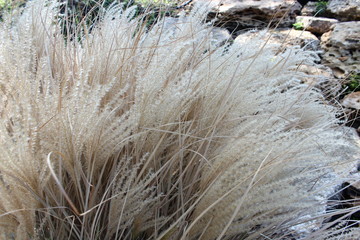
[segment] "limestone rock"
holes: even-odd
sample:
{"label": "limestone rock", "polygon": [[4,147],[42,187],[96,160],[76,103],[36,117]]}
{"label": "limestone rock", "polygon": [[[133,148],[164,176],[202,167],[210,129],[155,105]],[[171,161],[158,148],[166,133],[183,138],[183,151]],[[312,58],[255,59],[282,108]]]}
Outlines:
{"label": "limestone rock", "polygon": [[315,35],[308,31],[301,31],[289,29],[285,29],[283,30],[279,30],[275,31],[274,38],[276,38],[280,41],[285,41],[285,45],[289,45],[293,46],[298,45],[306,50],[311,50],[316,51],[320,49],[320,41]]}
{"label": "limestone rock", "polygon": [[[265,0],[212,0],[211,4],[213,7],[213,12],[208,17],[216,17],[216,24],[220,26],[224,26],[231,31],[252,28],[263,28],[268,26],[270,22],[274,26],[279,23],[279,27],[290,27],[295,21],[295,17],[300,14],[301,6],[296,0],[271,0],[273,1]],[[204,0],[196,0],[199,1],[206,1]]]}
{"label": "limestone rock", "polygon": [[330,0],[328,3],[327,8],[327,12],[328,12],[334,17],[340,20],[341,21],[355,21],[360,20],[360,1],[358,0]]}
{"label": "limestone rock", "polygon": [[176,28],[176,24],[180,21],[179,20],[178,18],[170,17],[165,17],[161,20],[163,21],[162,24],[164,30],[167,29],[174,28],[174,29]]}
{"label": "limestone rock", "polygon": [[[316,51],[319,50],[320,41],[316,36],[311,33],[307,31],[301,31],[290,29],[275,29],[277,30],[272,30],[268,32],[263,36],[264,40],[270,37],[269,42],[270,43],[282,46],[276,51],[281,51],[285,50],[288,46],[299,46],[307,50],[312,50]],[[258,31],[252,31],[245,34],[241,34],[234,40],[244,42],[248,41],[258,33]]]}
{"label": "limestone rock", "polygon": [[224,44],[229,41],[231,41],[233,40],[231,35],[229,31],[227,29],[215,27],[216,28],[213,28],[211,32],[212,36],[211,38],[211,42],[213,45],[218,47]]}
{"label": "limestone rock", "polygon": [[306,3],[304,7],[302,8],[301,13],[302,16],[314,16],[316,13],[317,4],[316,2],[308,1],[310,2]]}
{"label": "limestone rock", "polygon": [[[302,65],[297,69],[300,71],[311,76],[318,76],[322,78],[328,79],[333,77],[331,69],[325,66],[321,65],[313,66],[306,65]],[[310,85],[312,85],[317,84],[313,82],[312,79],[307,79],[305,82]]]}
{"label": "limestone rock", "polygon": [[304,75],[300,76],[300,80],[305,84],[320,89],[326,98],[334,98],[341,91],[342,87],[339,81],[335,79],[330,68],[320,64],[310,65],[304,65],[304,64],[299,66],[297,70],[303,73],[303,74]]}
{"label": "limestone rock", "polygon": [[333,26],[333,30],[323,34],[321,38],[321,46],[324,51],[323,56],[322,54],[324,64],[332,68],[336,77],[341,78],[352,72],[360,72],[360,21],[354,21],[352,22],[335,23]]}
{"label": "limestone rock", "polygon": [[298,23],[302,23],[304,27],[304,29],[313,33],[318,34],[322,34],[331,30],[331,27],[333,24],[338,22],[338,20],[334,19],[321,17],[301,16],[297,16],[296,18],[296,22]]}
{"label": "limestone rock", "polygon": [[343,106],[347,108],[351,108],[360,110],[360,91],[356,91],[358,92],[354,92],[347,95],[345,97],[342,101],[341,103],[342,105]]}

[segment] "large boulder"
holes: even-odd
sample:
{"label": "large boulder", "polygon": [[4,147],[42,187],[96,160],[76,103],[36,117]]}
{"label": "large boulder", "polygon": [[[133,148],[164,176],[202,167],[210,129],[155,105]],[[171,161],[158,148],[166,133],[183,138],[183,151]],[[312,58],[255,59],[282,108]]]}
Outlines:
{"label": "large boulder", "polygon": [[360,20],[360,1],[358,0],[330,0],[328,3],[327,8],[327,12],[332,16],[340,20],[341,21],[355,21]]}
{"label": "large boulder", "polygon": [[[319,51],[320,47],[320,41],[315,35],[310,32],[306,31],[300,31],[292,29],[276,29],[274,30],[264,31],[260,31],[252,30],[254,31],[249,31],[236,37],[234,41],[242,44],[248,42],[257,37],[259,37],[264,40],[264,43],[269,44],[272,48],[273,52],[277,54],[284,51],[290,47],[299,47],[305,49],[303,50]],[[309,69],[302,71],[307,73],[309,75]],[[314,70],[312,70],[311,74],[318,75],[320,74],[314,74]]]}
{"label": "large boulder", "polygon": [[350,22],[335,23],[333,26],[333,30],[323,34],[321,38],[321,46],[324,51],[323,56],[323,63],[330,67],[334,71],[334,75],[339,78],[343,78],[352,72],[360,72],[360,21],[354,21]]}
{"label": "large boulder", "polygon": [[341,21],[351,21],[360,20],[360,0],[329,0],[328,2],[320,1],[310,1],[305,4],[301,11],[301,16],[315,16],[320,17],[318,16],[326,17],[335,18]]}
{"label": "large boulder", "polygon": [[[301,4],[295,0],[271,0],[273,1],[265,0],[212,0],[211,3],[213,10],[209,17],[212,18],[216,17],[216,24],[227,28],[231,31],[252,28],[263,28],[269,25],[281,27],[291,27],[295,20],[296,16],[300,14],[301,8]],[[199,1],[206,1],[204,0],[196,0]]]}
{"label": "large boulder", "polygon": [[[290,46],[298,46],[307,50],[311,50],[316,51],[320,50],[320,41],[315,35],[310,32],[306,31],[300,31],[292,29],[274,29],[276,30],[271,30],[261,35],[264,40],[265,41],[270,44],[274,44],[274,46],[278,46],[273,50],[276,52],[281,52]],[[249,41],[253,38],[259,34],[259,31],[254,30],[240,35],[236,37],[235,42],[244,42]]]}

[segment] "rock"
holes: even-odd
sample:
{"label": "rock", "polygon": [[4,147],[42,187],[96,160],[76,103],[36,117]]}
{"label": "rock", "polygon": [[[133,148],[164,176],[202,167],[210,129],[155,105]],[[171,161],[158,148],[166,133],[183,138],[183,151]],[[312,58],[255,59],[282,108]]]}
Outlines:
{"label": "rock", "polygon": [[[316,36],[311,33],[307,31],[301,31],[290,29],[278,29],[274,30],[270,30],[262,37],[266,40],[271,36],[269,40],[269,44],[274,43],[277,45],[281,45],[280,49],[276,49],[276,51],[281,51],[285,50],[288,46],[298,46],[302,47],[307,50],[312,50],[316,51],[319,50],[320,41]],[[239,35],[235,40],[236,41],[244,42],[248,41],[258,33],[258,31],[253,31],[243,34]]]}
{"label": "rock", "polygon": [[[332,78],[333,77],[331,69],[325,66],[321,65],[313,66],[305,65],[301,65],[300,67],[299,65],[298,71],[300,71],[308,75],[313,76],[320,77],[326,79]],[[318,82],[313,82],[313,79],[306,79],[303,81],[307,84],[312,85],[314,85]]]}
{"label": "rock", "polygon": [[333,16],[341,21],[355,21],[360,20],[360,1],[358,0],[330,0],[328,3],[327,8],[327,12]]}
{"label": "rock", "polygon": [[284,29],[286,30],[275,30],[274,33],[274,38],[278,39],[278,41],[283,43],[284,45],[291,46],[289,45],[294,46],[298,45],[306,50],[311,50],[316,51],[320,49],[320,41],[315,35],[308,31],[301,31],[289,29]]}
{"label": "rock", "polygon": [[[211,19],[216,17],[216,24],[219,26],[224,26],[231,31],[252,28],[263,28],[269,25],[275,26],[279,23],[278,27],[290,27],[295,21],[295,17],[300,14],[301,6],[296,0],[274,0],[270,1],[248,0],[212,0],[211,4],[213,8],[212,14],[208,15]],[[199,1],[207,1],[205,0],[196,0]]]}
{"label": "rock", "polygon": [[212,29],[211,34],[212,34],[211,41],[212,44],[217,47],[221,46],[227,42],[233,40],[231,35],[229,31],[227,29],[215,27],[215,28]]}
{"label": "rock", "polygon": [[302,23],[304,27],[304,29],[311,32],[312,33],[316,34],[320,34],[320,35],[331,30],[331,27],[333,24],[338,22],[338,20],[334,19],[327,18],[321,17],[301,16],[297,16],[296,18],[296,22],[298,23]]}
{"label": "rock", "polygon": [[179,22],[179,18],[171,17],[164,17],[162,20],[162,25],[164,30],[175,28],[174,29],[176,28],[176,24]]}
{"label": "rock", "polygon": [[324,51],[323,56],[323,63],[333,69],[334,75],[338,78],[343,78],[347,75],[353,72],[360,72],[360,21],[354,21],[352,22],[335,23],[333,26],[333,30],[323,34],[321,38],[321,46]]}
{"label": "rock", "polygon": [[346,107],[347,108],[358,109],[359,111],[360,107],[360,91],[358,91],[349,94],[345,96],[343,100],[341,102],[342,106]]}
{"label": "rock", "polygon": [[334,77],[330,68],[320,64],[312,65],[305,65],[303,64],[298,67],[297,71],[304,73],[304,74],[300,79],[303,83],[309,85],[309,86],[318,88],[324,95],[327,99],[331,99],[337,96],[339,92],[340,92],[342,88],[340,83]]}
{"label": "rock", "polygon": [[306,3],[304,7],[302,8],[301,13],[302,16],[314,16],[316,14],[317,10],[316,11],[317,7],[317,3],[315,2],[311,2],[311,1],[307,3]]}

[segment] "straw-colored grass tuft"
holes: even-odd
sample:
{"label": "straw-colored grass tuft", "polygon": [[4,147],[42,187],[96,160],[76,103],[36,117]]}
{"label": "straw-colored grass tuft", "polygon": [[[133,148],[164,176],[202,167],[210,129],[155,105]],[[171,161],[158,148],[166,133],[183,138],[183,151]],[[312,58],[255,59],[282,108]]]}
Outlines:
{"label": "straw-colored grass tuft", "polygon": [[169,26],[161,19],[149,30],[141,17],[134,18],[134,9],[123,10],[115,6],[106,11],[98,24],[89,31],[83,25],[65,37],[58,6],[52,1],[30,0],[23,13],[0,24],[0,231],[2,239],[204,239],[278,239],[310,237],[313,231],[326,231],[322,223],[327,217],[325,211],[327,197],[353,167],[356,147],[336,124],[336,110],[325,102],[320,93],[300,84],[296,69],[301,63],[312,62],[314,54],[297,48],[290,49],[275,56],[272,45],[256,38],[249,42],[228,44],[218,48],[212,44],[211,25],[203,22],[207,11],[206,5],[195,7],[189,16],[181,16],[175,25]]}

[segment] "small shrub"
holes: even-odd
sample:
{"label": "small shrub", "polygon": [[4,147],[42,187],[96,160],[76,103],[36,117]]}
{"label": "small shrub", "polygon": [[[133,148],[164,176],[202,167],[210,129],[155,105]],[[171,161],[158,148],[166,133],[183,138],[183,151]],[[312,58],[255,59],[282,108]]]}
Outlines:
{"label": "small shrub", "polygon": [[343,89],[345,89],[344,95],[357,91],[360,91],[360,74],[357,74],[353,73],[355,74],[350,74],[350,75],[346,81],[345,79],[345,84],[342,85]]}
{"label": "small shrub", "polygon": [[326,11],[328,3],[328,1],[317,1],[316,4],[316,11],[319,15],[320,14]]}
{"label": "small shrub", "polygon": [[294,29],[297,30],[303,30],[304,28],[304,24],[301,22],[297,22],[293,24]]}
{"label": "small shrub", "polygon": [[24,6],[26,2],[26,0],[0,0],[0,21],[3,21],[3,16],[4,14],[8,14],[12,12],[13,10],[18,8]]}
{"label": "small shrub", "polygon": [[119,7],[124,9],[135,6],[133,16],[134,18],[141,15],[147,27],[152,26],[156,21],[158,19],[165,16],[173,16],[176,14],[174,1],[158,1],[136,0],[98,0],[76,1],[69,1],[59,0],[63,3],[60,11],[59,20],[62,24],[63,32],[65,36],[71,35],[70,39],[75,35],[82,31],[92,31],[92,30],[100,20],[100,17],[103,16],[109,7]]}

